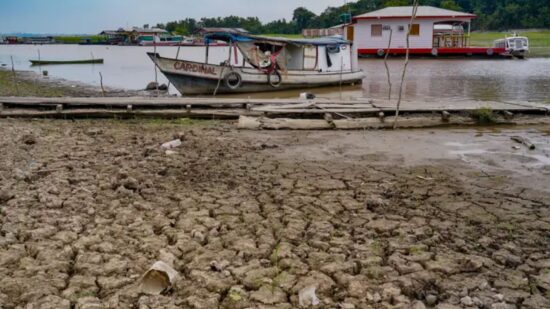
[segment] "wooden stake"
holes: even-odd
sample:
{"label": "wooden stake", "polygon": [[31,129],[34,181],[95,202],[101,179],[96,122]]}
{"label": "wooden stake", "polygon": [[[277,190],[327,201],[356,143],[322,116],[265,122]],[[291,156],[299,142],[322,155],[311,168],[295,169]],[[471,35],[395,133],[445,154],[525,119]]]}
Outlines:
{"label": "wooden stake", "polygon": [[[157,57],[157,53],[156,42],[155,41],[153,42],[154,46],[155,62],[155,80],[156,88],[157,98],[159,95],[159,89],[158,80],[157,65],[157,61],[158,61]],[[155,40],[155,37],[153,37],[153,40]]]}
{"label": "wooden stake", "polygon": [[102,74],[103,73],[99,72],[100,80],[100,84],[102,92],[102,96],[105,97],[105,92],[103,84],[103,81]]}
{"label": "wooden stake", "polygon": [[10,56],[11,60],[12,68],[13,77],[13,81],[15,89],[17,95],[19,95],[19,89],[18,89],[16,73],[15,71],[14,64],[13,56]]}
{"label": "wooden stake", "polygon": [[388,93],[388,100],[391,101],[391,97],[392,87],[391,78],[389,68],[387,61],[389,56],[391,45],[393,32],[393,28],[390,28],[390,35],[388,45],[388,49],[387,49],[384,61],[385,66],[387,75],[388,84],[389,88]]}

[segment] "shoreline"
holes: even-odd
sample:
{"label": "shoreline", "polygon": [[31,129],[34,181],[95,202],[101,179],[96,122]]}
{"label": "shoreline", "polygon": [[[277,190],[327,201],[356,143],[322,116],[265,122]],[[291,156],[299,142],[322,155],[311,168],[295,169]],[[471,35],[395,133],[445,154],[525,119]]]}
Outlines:
{"label": "shoreline", "polygon": [[[44,76],[32,71],[20,70],[16,70],[17,87],[14,86],[12,71],[7,67],[0,67],[0,84],[6,85],[0,89],[0,96],[20,96],[25,97],[29,96],[48,97],[103,97],[103,92],[100,86],[91,85],[83,82],[74,81],[58,77]],[[131,90],[104,86],[104,97],[156,97],[156,91],[138,90]],[[160,91],[161,97],[170,96],[167,91]]]}

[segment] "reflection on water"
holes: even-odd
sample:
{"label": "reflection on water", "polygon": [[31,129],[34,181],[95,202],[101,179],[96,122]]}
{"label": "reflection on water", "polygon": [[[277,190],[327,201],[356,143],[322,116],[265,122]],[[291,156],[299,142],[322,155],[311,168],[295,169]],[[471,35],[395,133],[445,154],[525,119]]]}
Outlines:
{"label": "reflection on water", "polygon": [[[452,99],[498,100],[505,101],[527,100],[532,101],[544,101],[550,97],[550,58],[535,58],[526,60],[519,60],[461,59],[412,59],[408,67],[407,76],[404,88],[404,93],[407,99],[421,98],[427,100]],[[367,72],[367,77],[364,81],[365,96],[376,98],[385,98],[388,94],[388,89],[386,73],[383,61],[378,59],[360,60],[361,68]],[[389,64],[393,87],[392,96],[397,98],[403,64],[403,59],[390,59]]]}
{"label": "reflection on water", "polygon": [[[456,100],[463,100],[544,101],[550,97],[550,58],[534,58],[526,60],[451,59],[412,59],[409,65],[406,81],[403,90],[406,100],[439,100],[443,99]],[[99,85],[99,72],[102,73],[105,85],[118,88],[141,89],[149,82],[155,79],[154,65],[146,55],[146,51],[153,51],[153,47],[93,46],[65,45],[0,45],[0,63],[10,65],[10,56],[13,56],[16,68],[22,70],[48,70],[51,76],[92,84]],[[337,98],[366,97],[378,99],[388,98],[388,86],[383,59],[362,59],[358,62],[367,75],[362,86],[331,87],[307,90],[321,97]],[[70,65],[31,67],[28,59],[38,59],[38,49],[43,60],[55,60],[105,58],[104,65]],[[390,59],[389,64],[393,87],[392,98],[397,98],[403,61],[402,59]],[[204,59],[204,49],[200,47],[182,47],[179,57],[200,62]],[[268,93],[250,94],[244,95],[254,98],[274,98],[297,97],[301,90]],[[226,59],[227,47],[216,47],[211,49],[210,55],[212,59]],[[158,51],[162,56],[175,57],[178,47],[158,47]],[[160,72],[158,78],[161,83],[168,83]],[[175,89],[171,89],[171,93],[176,93]]]}

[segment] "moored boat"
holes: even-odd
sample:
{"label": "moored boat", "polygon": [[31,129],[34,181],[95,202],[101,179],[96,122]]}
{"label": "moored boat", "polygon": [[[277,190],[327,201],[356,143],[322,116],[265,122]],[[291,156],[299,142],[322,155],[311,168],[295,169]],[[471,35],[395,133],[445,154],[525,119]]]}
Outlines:
{"label": "moored boat", "polygon": [[71,64],[100,64],[104,63],[104,59],[87,59],[85,60],[28,60],[30,61],[32,65],[52,65]]}
{"label": "moored boat", "polygon": [[304,88],[361,83],[365,75],[358,67],[356,50],[353,49],[352,43],[339,37],[294,40],[282,38],[256,36],[234,31],[205,33],[205,42],[227,41],[228,57],[222,62],[209,56],[209,44],[205,48],[205,62],[190,61],[173,58],[167,58],[154,53],[147,53],[159,69],[182,94],[244,93],[249,92],[261,92],[300,88]]}
{"label": "moored boat", "polygon": [[503,39],[495,40],[494,45],[495,48],[505,48],[504,56],[509,56],[516,57],[522,59],[528,55],[529,51],[529,38],[515,35],[511,37],[507,37]]}

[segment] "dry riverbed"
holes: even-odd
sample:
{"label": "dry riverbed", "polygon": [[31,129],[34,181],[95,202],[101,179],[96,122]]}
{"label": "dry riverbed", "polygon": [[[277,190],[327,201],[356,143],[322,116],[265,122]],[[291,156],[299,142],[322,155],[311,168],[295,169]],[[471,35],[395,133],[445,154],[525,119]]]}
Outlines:
{"label": "dry riverbed", "polygon": [[[9,120],[0,120],[0,308],[298,308],[300,290],[314,286],[321,303],[315,308],[550,308],[550,139],[548,126],[499,130],[452,129],[413,131],[296,132],[236,131],[233,123],[214,122]],[[172,289],[159,296],[142,295],[135,285],[143,273],[157,260],[171,262],[182,277]],[[180,136],[184,143],[168,156],[159,145]],[[528,137],[538,148],[531,151],[510,140],[513,135]]]}

